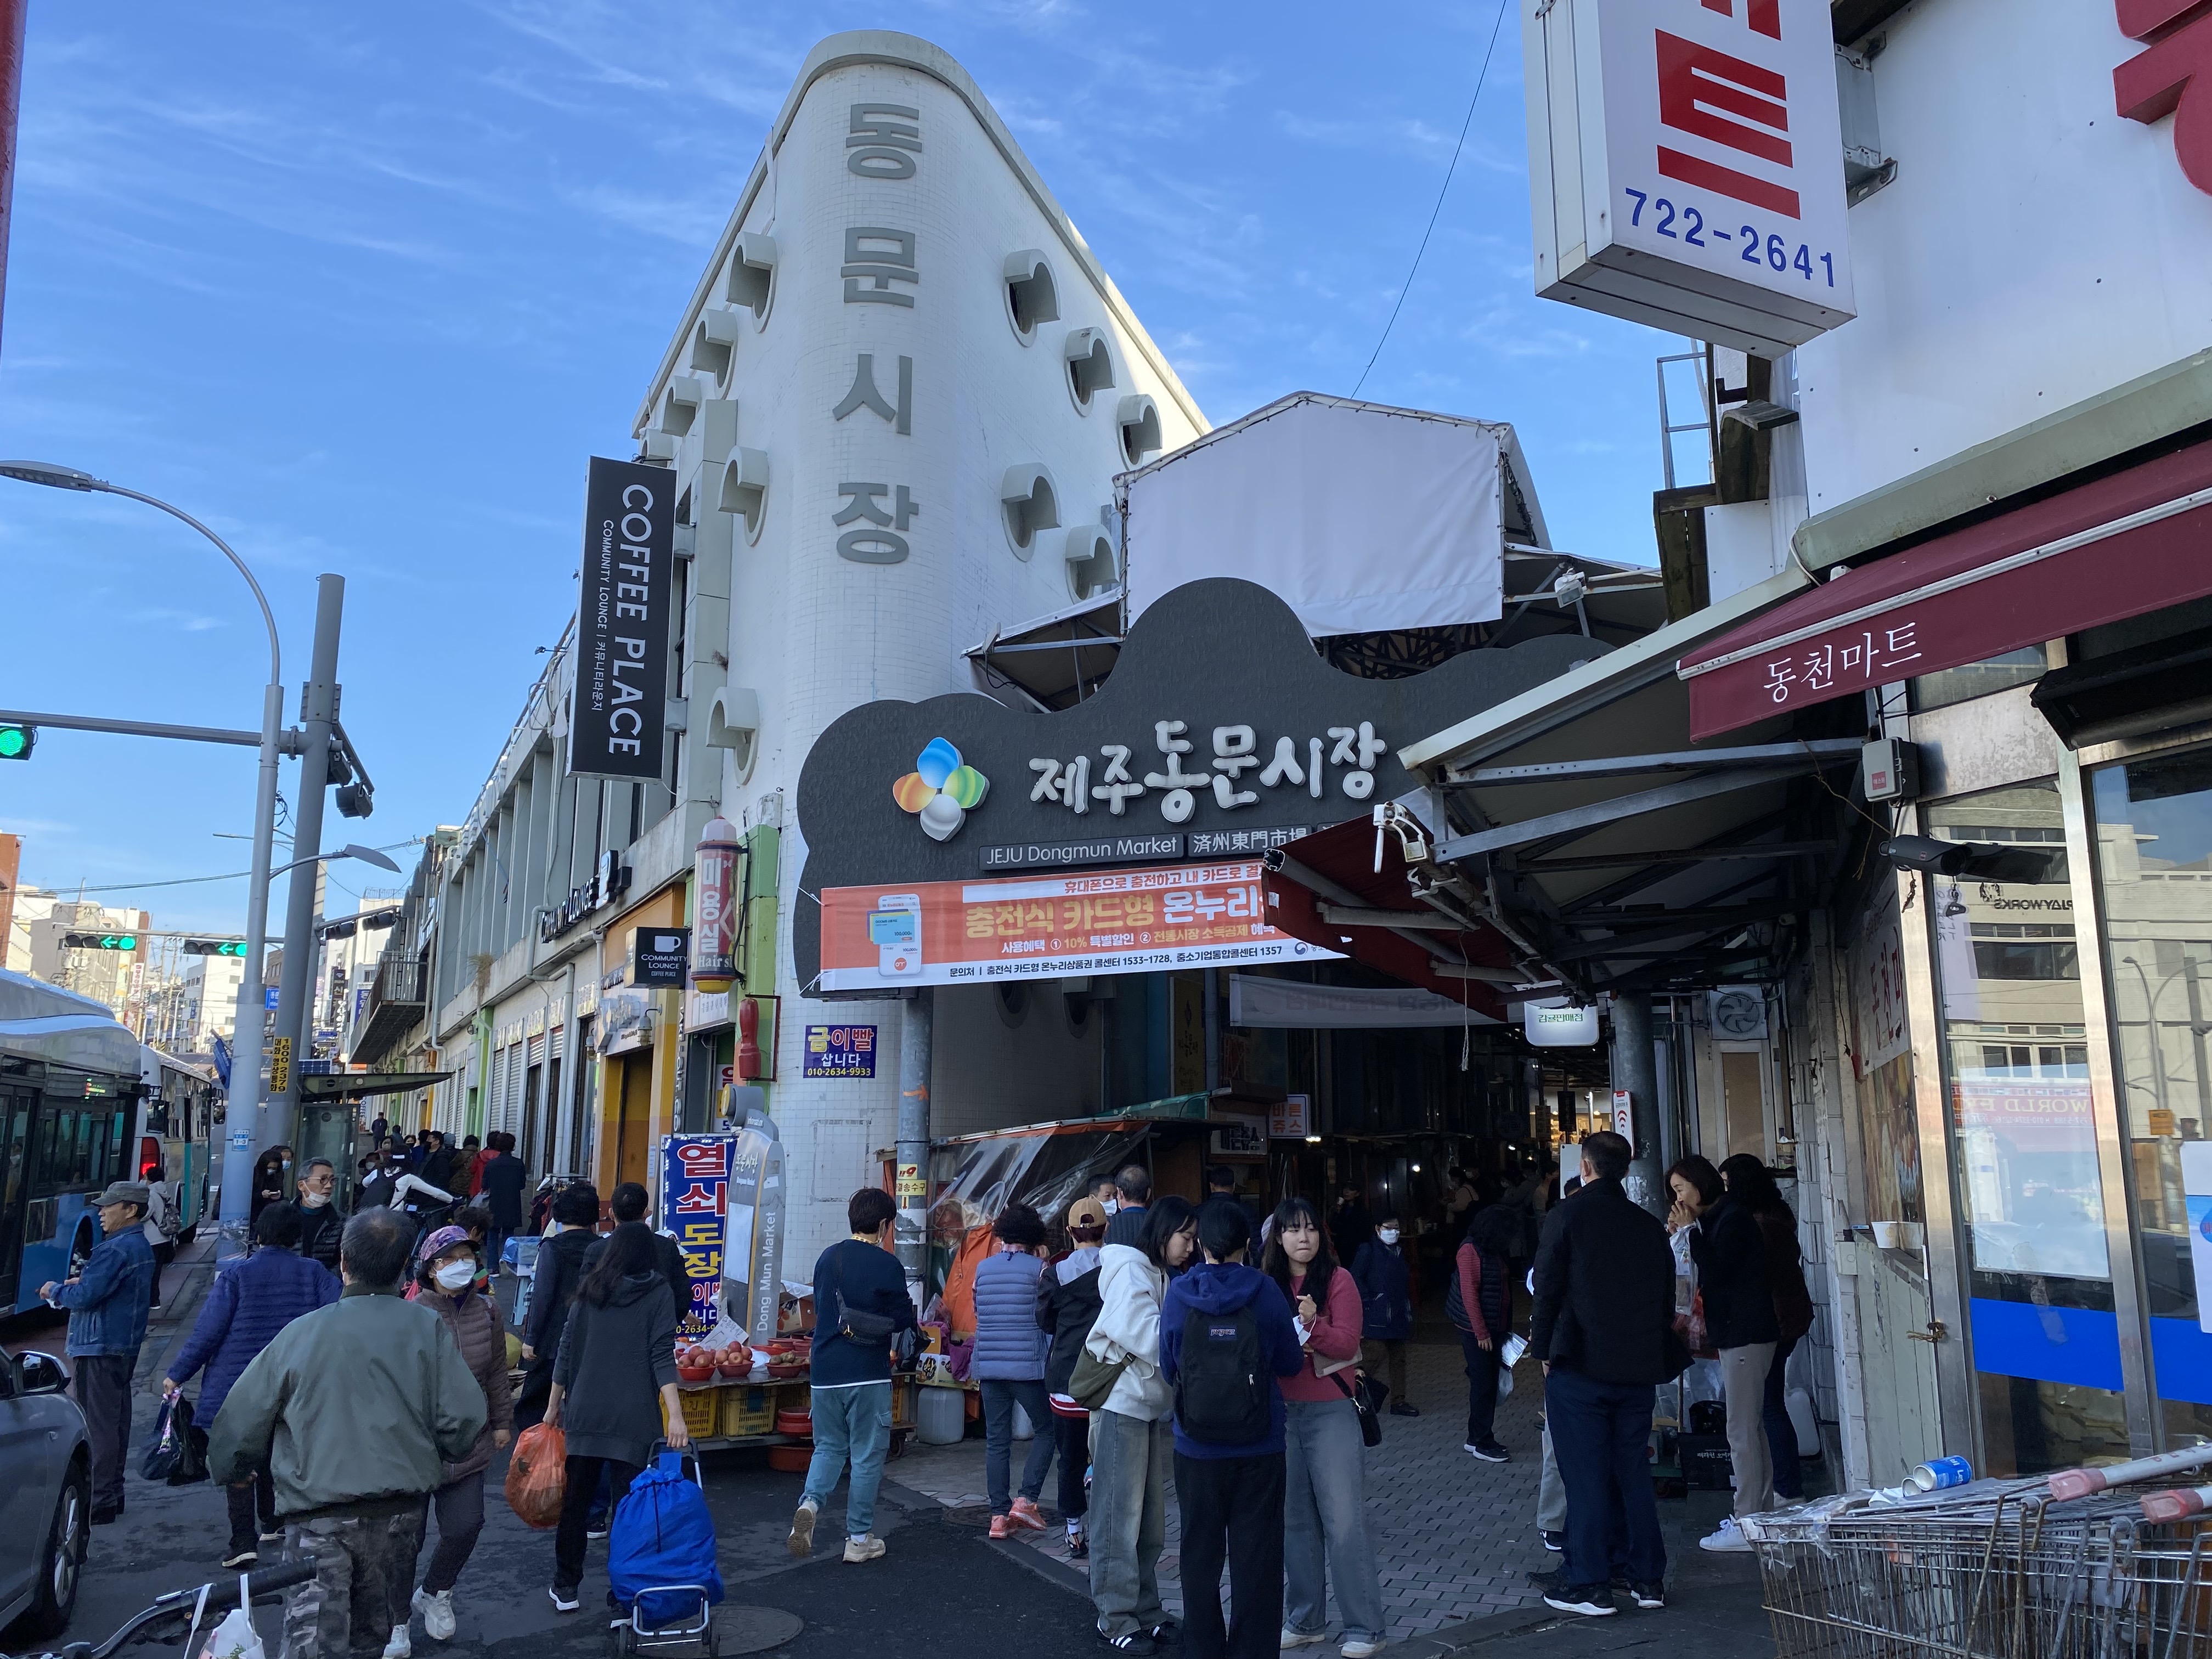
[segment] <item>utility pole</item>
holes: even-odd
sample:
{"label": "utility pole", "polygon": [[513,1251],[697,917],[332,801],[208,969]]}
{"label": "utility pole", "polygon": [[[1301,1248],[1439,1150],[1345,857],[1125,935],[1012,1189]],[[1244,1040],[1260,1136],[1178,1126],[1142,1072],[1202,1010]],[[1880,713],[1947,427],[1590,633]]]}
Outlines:
{"label": "utility pole", "polygon": [[319,848],[333,729],[338,717],[339,690],[337,677],[344,581],[337,574],[320,575],[310,673],[303,687],[301,715],[305,735],[294,818],[294,846],[312,854],[296,867],[289,883],[276,1026],[277,1053],[289,1052],[288,1073],[279,1087],[273,1072],[270,1103],[256,1154],[273,1146],[291,1145],[295,1133],[301,1073],[313,1029],[310,1000],[319,951],[315,925],[320,862],[311,855]]}
{"label": "utility pole", "polygon": [[17,149],[18,113],[28,0],[0,0],[0,302],[4,302],[7,258],[12,210],[12,189]]}
{"label": "utility pole", "polygon": [[901,1263],[919,1306],[920,1287],[927,1282],[928,1238],[927,1186],[931,1127],[930,1088],[933,1048],[933,994],[932,987],[921,986],[902,1005],[900,1054],[900,1097],[897,1119],[895,1243]]}
{"label": "utility pole", "polygon": [[1613,1088],[1630,1094],[1634,1154],[1626,1187],[1629,1197],[1656,1215],[1664,1216],[1668,1206],[1659,1121],[1657,1073],[1653,1037],[1651,997],[1648,992],[1616,993],[1613,999],[1613,1048],[1610,1069]]}

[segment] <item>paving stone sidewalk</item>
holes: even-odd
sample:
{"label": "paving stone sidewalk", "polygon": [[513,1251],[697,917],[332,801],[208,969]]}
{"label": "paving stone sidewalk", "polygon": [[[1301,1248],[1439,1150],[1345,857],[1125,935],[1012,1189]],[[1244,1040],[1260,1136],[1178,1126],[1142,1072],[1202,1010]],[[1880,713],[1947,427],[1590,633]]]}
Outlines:
{"label": "paving stone sidewalk", "polygon": [[[1538,1368],[1524,1360],[1513,1394],[1500,1403],[1497,1427],[1514,1461],[1502,1466],[1481,1462],[1464,1452],[1466,1385],[1458,1345],[1416,1340],[1408,1348],[1410,1397],[1424,1413],[1417,1419],[1385,1415],[1382,1443],[1367,1455],[1367,1506],[1392,1637],[1401,1638],[1541,1604],[1525,1576],[1550,1564],[1534,1528],[1540,1465]],[[987,1505],[983,1442],[977,1437],[941,1449],[915,1443],[887,1471],[892,1478],[958,1510]],[[1182,1601],[1177,1508],[1170,1491],[1168,1544],[1161,1562],[1163,1600],[1179,1617]],[[1065,1532],[1058,1528],[1023,1537],[1029,1547],[1066,1562]],[[1050,1506],[1057,1473],[1047,1480],[1044,1498]],[[1016,1450],[1018,1473],[1026,1444]]]}

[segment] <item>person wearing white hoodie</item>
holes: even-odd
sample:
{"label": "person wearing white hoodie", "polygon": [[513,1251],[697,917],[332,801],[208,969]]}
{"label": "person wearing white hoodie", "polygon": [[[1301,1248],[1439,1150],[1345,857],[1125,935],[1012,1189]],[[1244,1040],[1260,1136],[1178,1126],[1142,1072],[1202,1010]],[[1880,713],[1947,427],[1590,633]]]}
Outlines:
{"label": "person wearing white hoodie", "polygon": [[1160,1599],[1156,1570],[1166,1534],[1165,1486],[1172,1462],[1172,1391],[1160,1372],[1160,1310],[1169,1277],[1188,1263],[1196,1248],[1195,1212],[1187,1200],[1167,1195],[1149,1206],[1138,1245],[1106,1243],[1100,1253],[1101,1310],[1085,1342],[1085,1350],[1097,1363],[1121,1368],[1103,1407],[1092,1415],[1090,1509],[1086,1522],[1091,1547],[1091,1587],[1101,1638],[1117,1652],[1149,1656],[1176,1632]]}

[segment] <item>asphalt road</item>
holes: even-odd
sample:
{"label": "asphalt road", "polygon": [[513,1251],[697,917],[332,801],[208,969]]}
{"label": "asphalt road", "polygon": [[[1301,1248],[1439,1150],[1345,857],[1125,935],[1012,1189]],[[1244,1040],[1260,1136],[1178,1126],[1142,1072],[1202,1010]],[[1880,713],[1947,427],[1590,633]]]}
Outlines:
{"label": "asphalt road", "polygon": [[[727,1600],[717,1616],[724,1654],[761,1651],[801,1659],[855,1659],[876,1646],[899,1651],[943,1639],[971,1651],[1050,1656],[1097,1650],[1088,1601],[1006,1546],[992,1546],[982,1530],[953,1522],[939,1504],[887,1482],[875,1528],[889,1547],[882,1560],[849,1567],[842,1561],[842,1492],[823,1517],[813,1558],[795,1562],[783,1547],[801,1477],[766,1469],[760,1453],[717,1453],[707,1461],[706,1486],[720,1542]],[[151,1424],[151,1404],[141,1410],[124,1518],[94,1531],[76,1616],[63,1640],[99,1640],[162,1592],[222,1576],[216,1560],[228,1534],[221,1492],[205,1484],[172,1489],[141,1480],[135,1462]],[[608,1653],[604,1542],[591,1547],[580,1613],[558,1614],[546,1595],[552,1566],[552,1534],[526,1528],[493,1492],[487,1525],[455,1594],[459,1630],[446,1650],[517,1659]],[[279,1653],[279,1609],[266,1608],[257,1618],[272,1659]],[[33,1647],[21,1630],[0,1633],[0,1654]],[[440,1652],[416,1620],[412,1638],[418,1656]]]}

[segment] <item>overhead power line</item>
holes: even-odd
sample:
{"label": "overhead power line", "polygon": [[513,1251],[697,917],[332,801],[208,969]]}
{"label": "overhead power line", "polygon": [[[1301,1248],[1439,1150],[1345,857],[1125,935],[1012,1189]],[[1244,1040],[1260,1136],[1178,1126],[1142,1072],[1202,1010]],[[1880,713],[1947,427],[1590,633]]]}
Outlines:
{"label": "overhead power line", "polygon": [[1438,219],[1466,140],[1485,81],[1505,9],[1510,0],[1501,0],[1459,138],[1431,216],[1406,279],[1372,354],[1352,392],[1357,398],[1390,334],[1414,279]]}

